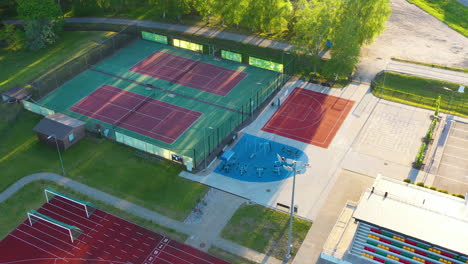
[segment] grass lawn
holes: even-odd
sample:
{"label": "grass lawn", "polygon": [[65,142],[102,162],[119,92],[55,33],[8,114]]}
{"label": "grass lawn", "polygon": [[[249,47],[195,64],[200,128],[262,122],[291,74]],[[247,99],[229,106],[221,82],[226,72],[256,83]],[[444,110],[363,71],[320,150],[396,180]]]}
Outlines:
{"label": "grass lawn", "polygon": [[408,0],[409,2],[414,4],[438,19],[445,23],[452,28],[462,34],[466,37],[468,37],[468,8],[456,0]]}
{"label": "grass lawn", "polygon": [[[63,154],[64,164],[68,177],[141,205],[178,220],[183,220],[190,212],[197,202],[206,192],[208,187],[179,177],[181,168],[168,161],[153,162],[134,156],[135,150],[120,144],[106,140],[99,140],[91,136],[86,138]],[[38,141],[32,129],[41,118],[37,115],[23,110],[17,121],[0,130],[0,134],[4,140],[0,141],[0,191],[2,191],[19,179],[30,174],[40,172],[50,172],[61,173],[60,165],[56,150]]]}
{"label": "grass lawn", "polygon": [[[286,253],[289,228],[289,215],[275,210],[258,205],[247,205],[239,208],[224,229],[221,236],[226,239],[230,240],[244,246],[266,254],[271,255],[279,259],[283,259]],[[312,224],[311,222],[295,217],[293,225],[293,250],[292,254],[295,255]]]}
{"label": "grass lawn", "polygon": [[[441,95],[441,111],[456,114],[463,116],[468,116],[468,92],[466,91],[462,94],[457,92],[459,85],[454,83],[412,76],[389,72],[385,74],[381,74],[376,77],[373,82],[373,87],[372,91],[374,95],[392,101],[429,109],[435,109],[435,102],[438,96]],[[444,87],[450,89],[451,91],[444,90]]]}
{"label": "grass lawn", "polygon": [[227,261],[233,264],[257,264],[257,262],[254,262],[238,256],[224,250],[220,248],[213,246],[209,248],[208,253],[212,255]]}
{"label": "grass lawn", "polygon": [[78,199],[92,202],[100,209],[125,219],[139,225],[151,230],[168,236],[174,239],[182,242],[186,240],[187,235],[179,233],[174,230],[165,228],[151,221],[144,219],[112,206],[96,200],[94,200],[82,194],[61,185],[48,181],[37,181],[26,185],[19,191],[0,205],[0,234],[0,241],[17,226],[26,219],[26,212],[32,209],[37,209],[45,202],[45,198],[43,190],[48,187],[51,187],[59,191]]}
{"label": "grass lawn", "polygon": [[68,32],[64,31],[61,34],[57,43],[52,46],[42,50],[33,52],[25,49],[19,52],[10,52],[0,48],[0,77],[0,91],[16,85],[21,85],[36,78],[48,68],[58,65],[84,52],[97,45],[96,41],[116,33],[113,32]]}

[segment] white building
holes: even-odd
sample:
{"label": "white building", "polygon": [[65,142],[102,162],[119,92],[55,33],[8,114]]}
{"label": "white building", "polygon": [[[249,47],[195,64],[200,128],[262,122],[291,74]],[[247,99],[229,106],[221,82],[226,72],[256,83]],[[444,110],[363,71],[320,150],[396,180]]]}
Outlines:
{"label": "white building", "polygon": [[324,247],[319,263],[348,263],[359,264],[363,263],[410,264],[468,264],[468,198],[463,199],[393,179],[378,176],[372,188],[365,192],[357,205],[349,203],[342,212]]}

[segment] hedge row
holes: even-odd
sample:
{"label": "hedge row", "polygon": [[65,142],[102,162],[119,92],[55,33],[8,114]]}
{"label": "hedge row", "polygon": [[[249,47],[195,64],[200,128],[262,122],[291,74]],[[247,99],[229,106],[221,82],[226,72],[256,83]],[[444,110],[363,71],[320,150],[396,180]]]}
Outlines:
{"label": "hedge row", "polygon": [[[437,189],[436,187],[432,186],[426,186],[423,182],[419,182],[415,185],[422,187],[436,191],[447,194],[449,194],[450,193],[446,190],[442,189]],[[457,197],[464,199],[465,199],[465,196],[461,194],[457,194],[453,193],[450,195]],[[403,180],[404,182],[412,184],[416,184],[410,180],[411,179],[407,179],[409,178]]]}

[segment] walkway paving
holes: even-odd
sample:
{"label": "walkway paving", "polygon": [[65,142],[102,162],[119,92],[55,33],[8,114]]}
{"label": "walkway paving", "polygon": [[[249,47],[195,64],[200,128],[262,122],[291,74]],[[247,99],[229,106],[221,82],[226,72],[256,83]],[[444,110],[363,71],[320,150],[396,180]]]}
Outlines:
{"label": "walkway paving", "polygon": [[[93,198],[104,202],[123,210],[125,210],[135,215],[157,223],[168,228],[171,228],[179,232],[187,234],[191,236],[195,236],[199,235],[200,230],[196,227],[174,220],[163,215],[117,197],[106,193],[94,188],[62,176],[52,173],[38,173],[24,177],[16,182],[0,194],[0,203],[4,202],[27,184],[39,180],[46,180],[53,181]],[[222,217],[223,219],[209,238],[213,241],[208,241],[208,245],[213,245],[232,253],[260,263],[265,263],[278,264],[283,262],[263,254],[221,238],[214,234],[219,234],[223,227],[222,223],[226,217]],[[231,211],[231,217],[235,210],[243,201],[239,198],[228,197],[227,199],[240,199],[230,207],[232,207],[227,211]],[[214,225],[215,219],[208,222],[204,223],[206,230],[210,229],[209,223]],[[219,203],[213,208],[219,208]],[[267,260],[267,262],[262,262],[262,260]],[[226,199],[221,199],[225,201]]]}
{"label": "walkway paving", "polygon": [[468,73],[461,72],[431,67],[409,63],[396,61],[392,61],[387,65],[386,70],[401,73],[422,77],[426,78],[435,79],[456,83],[461,84],[468,85]]}
{"label": "walkway paving", "polygon": [[[173,31],[202,36],[227,40],[264,47],[280,50],[291,50],[294,46],[288,43],[281,42],[260,38],[253,35],[246,35],[224,31],[220,29],[210,27],[190,26],[166,23],[155,21],[115,18],[95,17],[75,17],[71,18],[65,18],[66,21],[70,23],[95,23],[108,24],[127,25],[136,26]],[[22,23],[18,20],[4,20],[3,23],[15,24]]]}

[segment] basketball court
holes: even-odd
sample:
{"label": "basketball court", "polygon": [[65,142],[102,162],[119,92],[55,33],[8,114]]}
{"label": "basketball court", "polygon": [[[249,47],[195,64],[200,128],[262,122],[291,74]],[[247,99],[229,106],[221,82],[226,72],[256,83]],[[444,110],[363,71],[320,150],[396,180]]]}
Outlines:
{"label": "basketball court", "polygon": [[[35,212],[27,215],[29,217],[4,239],[0,243],[0,263],[46,264],[81,264],[86,263],[101,264],[196,264],[227,264],[229,263],[191,247],[168,238],[98,209],[89,212],[90,207],[83,207],[83,203],[66,197],[56,195]],[[76,231],[72,239],[67,229]]]}
{"label": "basketball court", "polygon": [[70,108],[71,111],[117,126],[124,128],[167,143],[171,144],[191,126],[202,114],[198,112],[190,110],[171,104],[130,92],[108,85],[103,85],[92,93],[81,100]]}
{"label": "basketball court", "polygon": [[261,130],[324,148],[328,148],[334,137],[354,104],[354,101],[301,88],[296,87],[279,109],[264,126]]}
{"label": "basketball court", "polygon": [[229,69],[167,53],[162,51],[157,51],[146,58],[131,68],[131,71],[182,85],[219,95],[224,96],[230,92],[238,83],[246,77],[246,73]]}

